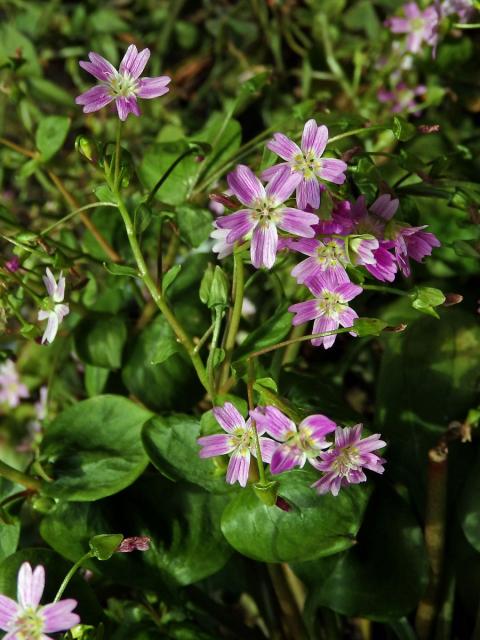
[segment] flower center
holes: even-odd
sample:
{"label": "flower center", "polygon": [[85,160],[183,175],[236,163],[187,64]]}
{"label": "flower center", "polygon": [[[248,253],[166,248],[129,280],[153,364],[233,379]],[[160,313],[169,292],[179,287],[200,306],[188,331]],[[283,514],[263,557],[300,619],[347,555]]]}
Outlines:
{"label": "flower center", "polygon": [[348,306],[341,295],[337,293],[329,291],[323,291],[322,298],[318,299],[317,308],[320,314],[334,319],[338,319],[339,314],[347,308]]}
{"label": "flower center", "polygon": [[113,75],[109,81],[109,84],[111,95],[116,98],[121,96],[126,97],[134,96],[136,94],[137,86],[137,80],[131,76],[127,73],[117,73]]}
{"label": "flower center", "polygon": [[43,618],[36,609],[30,607],[22,611],[15,621],[13,631],[15,631],[16,635],[15,637],[19,640],[40,640],[43,636],[44,622]]}
{"label": "flower center", "polygon": [[339,244],[334,241],[330,241],[325,244],[321,244],[318,248],[316,258],[318,263],[327,269],[333,267],[346,263],[346,257],[344,249]]}
{"label": "flower center", "polygon": [[247,428],[241,426],[237,426],[234,430],[232,435],[230,439],[230,444],[236,448],[242,455],[245,455],[253,442],[253,427]]}
{"label": "flower center", "polygon": [[424,26],[424,22],[423,18],[419,17],[415,18],[414,18],[410,21],[410,25],[413,31],[418,31],[423,30]]}
{"label": "flower center", "polygon": [[321,167],[321,160],[315,156],[313,150],[308,151],[308,152],[296,155],[291,162],[292,170],[303,174],[304,178],[309,179],[315,178]]}
{"label": "flower center", "polygon": [[280,218],[279,214],[277,210],[277,205],[270,200],[266,199],[257,202],[254,206],[253,213],[253,218],[258,221],[261,226],[269,226],[270,222],[276,224]]}
{"label": "flower center", "polygon": [[357,447],[353,446],[345,446],[341,452],[333,463],[332,466],[338,475],[345,476],[349,474],[352,469],[356,469],[360,467],[359,460],[359,451]]}

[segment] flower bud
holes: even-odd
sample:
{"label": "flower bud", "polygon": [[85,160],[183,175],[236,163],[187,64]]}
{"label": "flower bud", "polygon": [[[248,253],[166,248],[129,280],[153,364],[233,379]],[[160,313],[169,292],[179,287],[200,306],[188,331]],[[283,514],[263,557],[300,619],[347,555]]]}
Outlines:
{"label": "flower bud", "polygon": [[116,551],[122,553],[129,553],[135,551],[148,551],[150,547],[150,538],[146,536],[132,536],[124,539],[118,547]]}
{"label": "flower bud", "polygon": [[9,260],[7,260],[4,264],[5,269],[11,273],[15,273],[20,267],[20,260],[16,255]]}
{"label": "flower bud", "polygon": [[97,160],[99,155],[98,148],[95,142],[89,138],[83,135],[78,135],[75,142],[75,147],[78,152],[85,157],[91,162],[95,163]]}

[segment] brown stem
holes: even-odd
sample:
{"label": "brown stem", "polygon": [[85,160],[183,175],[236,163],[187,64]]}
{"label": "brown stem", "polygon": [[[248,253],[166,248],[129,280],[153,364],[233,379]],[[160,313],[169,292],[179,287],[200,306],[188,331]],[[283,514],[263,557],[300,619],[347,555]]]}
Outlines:
{"label": "brown stem", "polygon": [[425,594],[419,604],[417,611],[415,625],[419,640],[429,640],[438,612],[444,558],[446,509],[448,449],[446,437],[443,437],[437,447],[431,449],[428,454],[427,498],[424,537],[430,564],[430,580]]}
{"label": "brown stem", "polygon": [[288,640],[302,640],[306,638],[306,631],[302,620],[301,613],[298,607],[295,599],[290,589],[281,565],[275,564],[269,564],[268,567],[269,574],[282,612],[282,622],[284,623],[285,633]]}

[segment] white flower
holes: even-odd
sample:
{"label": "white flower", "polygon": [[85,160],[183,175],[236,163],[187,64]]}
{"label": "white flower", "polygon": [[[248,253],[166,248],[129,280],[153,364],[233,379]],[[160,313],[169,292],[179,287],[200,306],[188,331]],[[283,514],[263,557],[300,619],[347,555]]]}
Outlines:
{"label": "white flower", "polygon": [[56,336],[59,325],[63,319],[69,312],[69,304],[63,304],[65,289],[65,279],[61,272],[57,283],[51,271],[47,267],[46,274],[43,278],[50,300],[47,302],[48,308],[39,310],[38,315],[38,320],[48,320],[46,328],[42,338],[42,344],[46,342],[52,343]]}
{"label": "white flower", "polygon": [[7,360],[0,365],[0,403],[7,403],[12,409],[18,406],[22,398],[27,398],[29,394],[27,387],[19,381],[20,379],[14,363],[12,360]]}

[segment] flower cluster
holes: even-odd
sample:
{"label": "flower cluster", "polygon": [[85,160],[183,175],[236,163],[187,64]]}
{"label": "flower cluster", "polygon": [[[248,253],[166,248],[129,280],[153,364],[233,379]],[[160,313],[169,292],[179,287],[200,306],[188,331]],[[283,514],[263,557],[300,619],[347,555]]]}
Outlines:
{"label": "flower cluster", "polygon": [[29,563],[25,561],[20,568],[17,581],[17,602],[4,595],[0,595],[0,629],[7,632],[5,639],[14,640],[52,640],[50,636],[45,634],[68,630],[80,623],[80,617],[72,611],[78,605],[75,599],[65,599],[51,604],[40,606],[40,601],[45,587],[45,571],[43,566],[39,565],[33,570]]}
{"label": "flower cluster", "polygon": [[[278,474],[298,467],[303,468],[307,461],[324,475],[312,485],[321,494],[330,492],[336,496],[342,486],[364,482],[366,478],[364,468],[383,474],[383,459],[373,452],[387,445],[377,434],[362,439],[362,424],[351,428],[341,428],[326,416],[319,414],[307,417],[297,425],[274,406],[258,407],[251,411],[247,422],[233,404],[227,402],[223,407],[214,407],[213,412],[216,420],[226,433],[203,436],[197,440],[201,448],[200,457],[205,458],[229,454],[230,458],[227,470],[226,481],[230,484],[237,482],[244,488],[247,484],[252,453],[257,456],[257,436],[263,462],[268,463],[272,474]],[[335,442],[327,441],[327,436],[334,433]]]}
{"label": "flower cluster", "polygon": [[[289,310],[295,314],[292,324],[297,325],[314,320],[313,333],[335,332],[340,327],[352,327],[358,314],[347,304],[362,292],[362,288],[349,280],[348,269],[363,267],[372,276],[380,281],[393,282],[399,269],[405,276],[410,276],[410,259],[420,261],[441,243],[423,226],[414,227],[392,220],[400,203],[388,194],[382,194],[368,207],[364,195],[352,203],[346,200],[337,202],[329,220],[321,220],[314,210],[320,206],[321,191],[327,188],[320,180],[343,184],[347,164],[340,160],[322,157],[328,140],[328,129],[310,120],[304,125],[301,146],[278,132],[266,146],[286,161],[264,171],[262,177],[270,180],[265,187],[247,166],[239,165],[227,178],[230,191],[244,205],[240,210],[217,218],[211,235],[214,240],[213,250],[222,258],[232,253],[235,243],[250,240],[251,261],[254,267],[273,268],[278,250],[283,249],[309,256],[293,268],[291,275],[310,290],[314,298],[291,306]],[[329,348],[335,343],[336,334],[312,338],[312,344]],[[287,201],[296,190],[296,208],[289,206]],[[279,230],[285,234],[279,237]]]}

